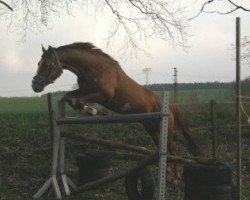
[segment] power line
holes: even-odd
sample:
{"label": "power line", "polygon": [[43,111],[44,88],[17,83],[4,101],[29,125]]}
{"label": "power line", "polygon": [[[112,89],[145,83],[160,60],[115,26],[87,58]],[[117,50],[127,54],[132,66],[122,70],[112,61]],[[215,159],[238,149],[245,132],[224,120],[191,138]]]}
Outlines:
{"label": "power line", "polygon": [[158,77],[159,76],[165,77],[166,76],[171,77],[173,76],[165,72],[156,72],[154,71],[151,73],[156,75],[156,73]]}

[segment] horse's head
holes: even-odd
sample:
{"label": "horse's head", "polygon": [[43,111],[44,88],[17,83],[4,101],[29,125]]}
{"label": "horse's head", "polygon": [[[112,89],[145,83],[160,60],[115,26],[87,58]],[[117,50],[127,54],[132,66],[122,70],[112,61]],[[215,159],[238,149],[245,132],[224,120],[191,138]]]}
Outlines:
{"label": "horse's head", "polygon": [[62,74],[63,70],[57,54],[54,48],[50,46],[49,47],[47,51],[42,45],[42,47],[43,54],[41,58],[41,59],[38,64],[38,68],[36,74],[33,78],[32,83],[32,87],[34,91],[35,92],[39,92],[43,91],[44,87],[52,83]]}

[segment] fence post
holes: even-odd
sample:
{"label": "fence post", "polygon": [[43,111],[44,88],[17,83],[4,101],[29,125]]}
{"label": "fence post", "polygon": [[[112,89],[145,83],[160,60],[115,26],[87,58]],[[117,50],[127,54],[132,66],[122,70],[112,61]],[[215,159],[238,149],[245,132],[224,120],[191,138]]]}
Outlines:
{"label": "fence post", "polygon": [[52,145],[53,143],[53,134],[54,130],[53,125],[53,111],[52,106],[51,93],[48,93],[47,96],[48,113],[49,119],[49,130],[51,141]]}
{"label": "fence post", "polygon": [[217,136],[215,128],[215,110],[214,110],[216,102],[214,100],[210,100],[210,110],[211,124],[211,128],[212,144],[212,155],[213,159],[216,159],[217,144]]}
{"label": "fence post", "polygon": [[178,101],[178,89],[177,74],[177,69],[175,66],[174,71],[174,102],[177,103]]}

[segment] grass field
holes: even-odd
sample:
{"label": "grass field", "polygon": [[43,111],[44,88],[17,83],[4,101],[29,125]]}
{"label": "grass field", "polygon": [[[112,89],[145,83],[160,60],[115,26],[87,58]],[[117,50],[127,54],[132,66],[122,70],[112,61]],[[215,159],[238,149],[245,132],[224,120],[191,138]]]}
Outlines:
{"label": "grass field", "polygon": [[[22,97],[18,98],[0,98],[0,183],[0,200],[31,199],[33,195],[49,176],[50,170],[51,149],[47,148],[50,141],[46,97]],[[224,125],[232,125],[234,122],[234,105],[227,103],[234,101],[234,91],[230,90],[198,90],[192,91],[179,91],[179,103],[186,105],[180,105],[188,117],[193,130],[192,132],[206,150],[208,157],[211,151],[210,129],[194,129],[198,127],[205,127],[209,125],[210,107],[209,101],[213,99],[217,101],[216,110],[216,120],[219,144],[218,149],[218,157],[234,167],[235,143],[235,135],[233,127],[221,126]],[[150,139],[139,124],[119,124],[117,125],[95,125],[66,127],[72,131],[80,131],[88,136],[106,139],[113,139],[140,145],[153,145]],[[75,197],[69,198],[74,200],[83,199],[91,199],[95,200],[99,199],[108,200],[116,199],[125,200],[123,185],[123,181],[118,181],[117,183],[106,186],[102,189],[84,193]],[[249,148],[250,140],[248,127],[244,127],[243,130],[243,199],[250,199],[250,180],[249,176],[250,166],[250,155]],[[67,172],[74,180],[76,176],[75,156],[84,150],[90,151],[99,147],[87,144],[81,145],[77,142],[67,141],[66,157],[72,164],[66,164]],[[172,199],[182,199],[181,189],[169,184],[169,194]],[[183,138],[176,134],[176,139],[182,155],[186,155]],[[54,195],[51,190],[43,199],[50,200],[54,199]],[[128,165],[128,163],[118,163],[113,167]],[[53,106],[55,107],[58,97],[53,97]],[[250,109],[246,108],[247,112]]]}
{"label": "grass field", "polygon": [[[0,97],[0,105],[1,113],[18,113],[37,112],[41,112],[46,111],[47,107],[46,96],[42,96],[44,97],[22,97],[6,98]],[[178,96],[179,103],[193,103],[194,100],[195,102],[196,103],[207,103],[212,99],[216,101],[234,101],[234,91],[232,90],[220,90],[213,89],[209,90],[187,90],[179,91]],[[56,100],[60,97],[54,97],[53,100],[54,106],[56,101]],[[173,92],[170,92],[170,96],[172,100],[173,97]]]}

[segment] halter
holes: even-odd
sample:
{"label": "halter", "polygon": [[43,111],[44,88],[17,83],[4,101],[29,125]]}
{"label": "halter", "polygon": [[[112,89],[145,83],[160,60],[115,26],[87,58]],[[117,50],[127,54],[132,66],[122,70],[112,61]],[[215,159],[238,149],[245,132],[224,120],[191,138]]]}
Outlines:
{"label": "halter", "polygon": [[33,77],[32,83],[35,84],[44,85],[42,86],[50,84],[54,82],[53,76],[56,74],[57,75],[61,75],[63,72],[61,64],[57,57],[56,56],[55,62],[52,62],[51,65],[52,65],[49,76],[46,78],[42,76],[37,75]]}
{"label": "halter", "polygon": [[52,83],[55,81],[44,79],[46,78],[36,75],[38,76],[34,76],[32,81],[33,85],[34,83],[37,84],[47,85]]}

